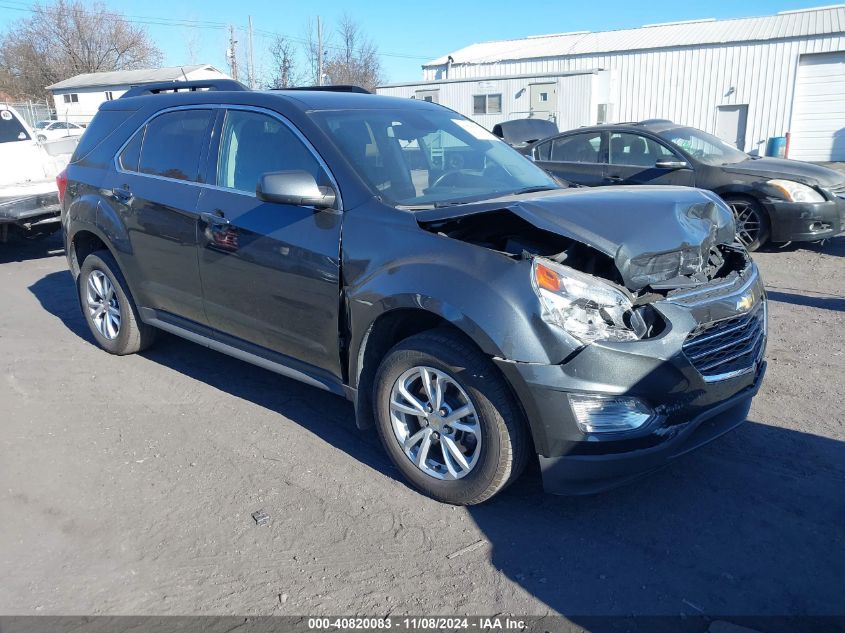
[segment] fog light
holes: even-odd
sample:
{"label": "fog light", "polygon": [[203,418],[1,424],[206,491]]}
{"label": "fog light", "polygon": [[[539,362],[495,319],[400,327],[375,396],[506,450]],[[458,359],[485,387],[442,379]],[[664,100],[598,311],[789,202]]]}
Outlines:
{"label": "fog light", "polygon": [[569,402],[579,428],[583,433],[606,433],[630,431],[641,427],[653,418],[655,414],[651,408],[639,399],[630,397],[621,397],[568,394]]}

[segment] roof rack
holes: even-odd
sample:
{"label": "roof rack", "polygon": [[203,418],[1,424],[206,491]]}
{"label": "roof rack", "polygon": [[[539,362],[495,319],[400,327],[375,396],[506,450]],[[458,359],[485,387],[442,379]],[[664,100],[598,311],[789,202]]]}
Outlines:
{"label": "roof rack", "polygon": [[186,92],[191,92],[201,90],[226,91],[244,91],[249,90],[246,86],[234,80],[228,79],[209,79],[207,80],[185,81],[178,81],[144,84],[133,86],[120,98],[125,98],[165,93]]}
{"label": "roof rack", "polygon": [[286,90],[297,91],[317,91],[338,92],[349,93],[372,94],[371,92],[362,87],[353,85],[320,85],[316,86],[302,86],[282,88],[276,88],[272,89],[282,91]]}

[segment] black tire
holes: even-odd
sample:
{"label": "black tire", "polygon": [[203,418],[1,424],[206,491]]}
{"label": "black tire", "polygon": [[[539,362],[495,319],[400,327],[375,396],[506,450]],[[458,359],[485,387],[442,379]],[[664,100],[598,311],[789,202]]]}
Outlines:
{"label": "black tire", "polygon": [[[78,296],[83,315],[98,345],[110,353],[117,355],[132,354],[146,349],[155,341],[156,329],[142,322],[125,280],[113,256],[106,250],[99,250],[87,256],[81,266],[78,281]],[[109,281],[114,289],[113,300],[119,310],[120,320],[116,335],[112,338],[107,337],[98,329],[91,311],[88,300],[88,281],[97,273],[104,275]]]}
{"label": "black tire", "polygon": [[[769,216],[757,200],[746,196],[727,196],[723,199],[732,209],[737,226],[737,239],[751,252],[758,250],[770,240],[771,228]],[[751,225],[746,223],[746,226],[753,226],[751,230],[742,231],[741,216],[750,218]]]}
{"label": "black tire", "polygon": [[[523,417],[506,382],[492,362],[463,337],[445,330],[432,330],[411,337],[399,343],[386,354],[377,372],[374,387],[374,410],[377,429],[383,445],[394,464],[414,487],[434,499],[456,505],[473,505],[487,500],[517,478],[524,468],[528,455],[530,444]],[[476,411],[482,440],[474,467],[462,478],[450,480],[438,479],[420,470],[404,452],[393,430],[390,409],[391,392],[396,381],[407,371],[417,367],[429,367],[444,373],[463,389]]]}

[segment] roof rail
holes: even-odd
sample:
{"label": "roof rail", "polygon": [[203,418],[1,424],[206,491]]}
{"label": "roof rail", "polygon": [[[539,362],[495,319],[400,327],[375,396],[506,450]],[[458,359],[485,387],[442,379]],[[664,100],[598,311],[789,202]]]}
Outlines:
{"label": "roof rail", "polygon": [[302,86],[282,88],[276,88],[272,89],[281,91],[285,90],[302,91],[316,91],[339,92],[349,93],[372,94],[371,92],[362,87],[353,85],[323,85],[319,86]]}
{"label": "roof rail", "polygon": [[178,81],[144,84],[133,86],[120,98],[125,98],[148,95],[177,92],[191,92],[201,90],[226,91],[244,91],[249,90],[246,86],[234,80],[228,79],[206,79],[208,80],[184,81]]}

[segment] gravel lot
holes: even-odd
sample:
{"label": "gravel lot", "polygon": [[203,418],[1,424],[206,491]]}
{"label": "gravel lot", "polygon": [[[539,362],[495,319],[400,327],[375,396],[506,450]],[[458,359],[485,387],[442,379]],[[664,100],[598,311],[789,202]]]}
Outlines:
{"label": "gravel lot", "polygon": [[[119,358],[96,349],[80,314],[59,239],[0,248],[0,614],[566,614],[574,623],[591,614],[842,615],[845,557],[845,236],[826,243],[757,254],[771,297],[768,375],[745,426],[656,475],[598,497],[566,498],[543,495],[537,472],[531,472],[491,503],[470,509],[448,507],[419,496],[401,482],[373,436],[355,431],[351,407],[346,401],[167,335],[143,355]],[[270,515],[269,525],[257,526],[250,515],[260,508]],[[481,541],[461,555],[449,555]]]}

